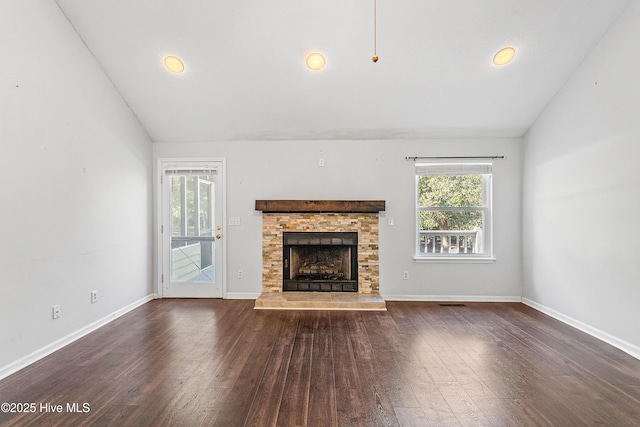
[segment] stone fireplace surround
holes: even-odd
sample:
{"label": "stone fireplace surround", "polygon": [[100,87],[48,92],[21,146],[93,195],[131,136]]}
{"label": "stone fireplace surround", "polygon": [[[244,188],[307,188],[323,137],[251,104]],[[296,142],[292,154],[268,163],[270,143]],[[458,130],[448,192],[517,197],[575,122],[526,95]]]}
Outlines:
{"label": "stone fireplace surround", "polygon": [[[378,256],[379,238],[379,212],[385,209],[385,201],[283,200],[256,200],[256,210],[262,211],[262,250],[263,259],[262,292],[255,305],[255,309],[305,309],[386,310],[386,306],[379,294],[379,260]],[[324,292],[283,292],[283,232],[358,232],[358,293]]]}

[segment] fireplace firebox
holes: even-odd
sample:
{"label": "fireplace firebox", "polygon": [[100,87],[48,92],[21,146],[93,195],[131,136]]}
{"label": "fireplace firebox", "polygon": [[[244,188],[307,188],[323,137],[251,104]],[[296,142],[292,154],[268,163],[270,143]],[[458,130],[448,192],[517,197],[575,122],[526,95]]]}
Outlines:
{"label": "fireplace firebox", "polygon": [[358,232],[283,232],[283,291],[353,292],[358,292],[358,258],[357,254],[358,242]]}

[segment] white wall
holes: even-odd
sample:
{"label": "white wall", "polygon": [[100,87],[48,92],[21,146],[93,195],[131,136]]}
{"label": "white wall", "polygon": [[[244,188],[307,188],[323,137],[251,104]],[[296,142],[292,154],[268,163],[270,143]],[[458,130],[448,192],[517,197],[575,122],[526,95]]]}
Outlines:
{"label": "white wall", "polygon": [[[521,294],[520,201],[521,139],[438,140],[425,141],[242,141],[202,143],[154,143],[154,157],[225,157],[227,161],[227,216],[241,218],[242,226],[226,226],[228,253],[228,297],[254,297],[260,294],[262,277],[261,238],[262,213],[254,210],[256,199],[373,199],[386,201],[386,209],[380,221],[380,291],[383,296],[396,299],[465,299],[490,300],[519,299]],[[417,264],[413,259],[415,244],[415,229],[414,162],[405,160],[405,156],[425,156],[429,155],[506,155],[505,160],[496,160],[494,165],[495,245],[496,262],[491,264]],[[387,216],[394,216],[395,226],[387,226]],[[237,279],[238,269],[244,270],[244,279]],[[409,271],[409,280],[402,280],[402,272]],[[318,167],[319,158],[325,159],[325,167]]]}
{"label": "white wall", "polygon": [[634,1],[546,109],[527,135],[525,142],[523,188],[524,295],[531,304],[580,327],[640,357],[640,220],[640,186],[640,78],[640,2]]}
{"label": "white wall", "polygon": [[[151,294],[151,143],[146,134],[53,1],[35,0],[1,0],[0,5],[0,37],[3,57],[0,69],[0,197],[1,201],[0,288],[0,377],[54,348],[56,342]],[[52,320],[53,304],[62,305],[62,318]],[[99,291],[99,303],[90,304],[91,290]]]}

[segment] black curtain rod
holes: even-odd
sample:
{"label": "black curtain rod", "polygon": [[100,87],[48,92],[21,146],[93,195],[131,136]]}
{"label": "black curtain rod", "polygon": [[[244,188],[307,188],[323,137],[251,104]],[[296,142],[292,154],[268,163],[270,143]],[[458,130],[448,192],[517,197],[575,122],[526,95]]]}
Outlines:
{"label": "black curtain rod", "polygon": [[404,158],[407,160],[430,159],[504,159],[505,156],[412,156],[408,156]]}

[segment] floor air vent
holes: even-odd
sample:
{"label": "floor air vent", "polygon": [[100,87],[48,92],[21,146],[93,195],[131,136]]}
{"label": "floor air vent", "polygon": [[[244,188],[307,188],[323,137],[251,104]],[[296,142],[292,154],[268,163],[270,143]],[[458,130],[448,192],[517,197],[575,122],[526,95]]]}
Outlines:
{"label": "floor air vent", "polygon": [[441,303],[438,305],[445,307],[466,307],[466,305],[462,303]]}

